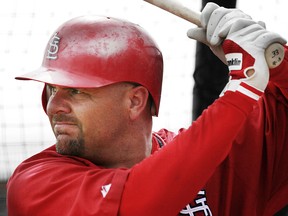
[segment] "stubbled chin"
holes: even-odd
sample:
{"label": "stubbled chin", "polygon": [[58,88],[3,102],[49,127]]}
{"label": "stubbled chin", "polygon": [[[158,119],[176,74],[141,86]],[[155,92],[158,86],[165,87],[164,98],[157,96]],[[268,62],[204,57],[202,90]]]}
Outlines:
{"label": "stubbled chin", "polygon": [[63,154],[69,154],[69,153],[71,138],[69,135],[65,134],[59,134],[61,135],[56,135],[56,141],[57,139],[56,145],[56,149],[58,153]]}
{"label": "stubbled chin", "polygon": [[83,154],[84,150],[84,142],[82,139],[74,138],[66,134],[61,134],[56,136],[57,140],[56,145],[56,150],[59,154],[75,156],[80,156]]}

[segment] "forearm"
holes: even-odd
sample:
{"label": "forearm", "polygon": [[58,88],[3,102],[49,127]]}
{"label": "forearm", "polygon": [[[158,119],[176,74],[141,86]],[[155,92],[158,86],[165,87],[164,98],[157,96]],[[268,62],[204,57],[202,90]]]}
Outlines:
{"label": "forearm", "polygon": [[175,139],[161,150],[134,167],[132,169],[125,186],[120,209],[120,215],[126,216],[129,215],[158,215],[161,211],[161,215],[177,215],[180,210],[188,203],[189,203],[204,185],[216,168],[227,156],[231,148],[233,140],[239,130],[243,126],[248,114],[257,102],[237,92],[236,93],[228,92],[207,109],[197,121],[187,130],[178,135]]}

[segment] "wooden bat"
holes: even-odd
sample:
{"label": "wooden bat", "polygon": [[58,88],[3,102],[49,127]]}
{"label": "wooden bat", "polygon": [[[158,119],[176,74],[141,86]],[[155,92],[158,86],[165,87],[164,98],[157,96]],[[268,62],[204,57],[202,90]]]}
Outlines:
{"label": "wooden bat", "polygon": [[196,11],[194,11],[179,3],[178,1],[174,0],[143,0],[162,9],[173,14],[190,22],[200,27],[201,25],[200,21],[200,17],[201,13]]}
{"label": "wooden bat", "polygon": [[[173,14],[190,22],[198,26],[199,27],[201,27],[201,24],[200,19],[201,13],[188,8],[188,7],[184,6],[181,4],[176,0],[143,0],[162,9]],[[284,58],[284,50],[283,46],[279,43],[274,43],[267,47],[265,51],[265,56],[267,64],[270,69],[277,67],[282,61]]]}

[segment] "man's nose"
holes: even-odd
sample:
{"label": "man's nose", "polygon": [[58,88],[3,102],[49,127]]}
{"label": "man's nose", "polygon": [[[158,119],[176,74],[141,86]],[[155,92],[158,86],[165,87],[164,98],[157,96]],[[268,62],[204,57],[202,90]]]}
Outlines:
{"label": "man's nose", "polygon": [[70,113],[71,111],[71,105],[69,101],[68,94],[68,93],[63,90],[59,90],[49,97],[47,105],[47,113],[48,115],[52,115],[60,113]]}

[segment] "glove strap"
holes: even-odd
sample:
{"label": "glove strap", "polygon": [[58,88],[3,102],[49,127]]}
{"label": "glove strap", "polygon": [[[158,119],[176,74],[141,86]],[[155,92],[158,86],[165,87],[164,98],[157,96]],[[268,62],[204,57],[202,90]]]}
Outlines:
{"label": "glove strap", "polygon": [[253,67],[255,63],[255,59],[249,53],[244,50],[237,44],[231,40],[225,40],[223,44],[223,49],[229,69],[230,73],[230,80],[222,92],[220,96],[222,96],[225,91],[233,91],[233,92],[237,91],[257,101],[263,93],[263,91],[253,86],[249,83],[253,75],[250,77],[245,73],[251,69],[255,70]]}
{"label": "glove strap", "polygon": [[263,93],[264,92],[260,90],[253,87],[241,80],[236,80],[232,79],[234,80],[230,80],[222,91],[220,95],[220,97],[223,96],[226,91],[230,91],[235,92],[237,91],[257,101],[261,96]]}

